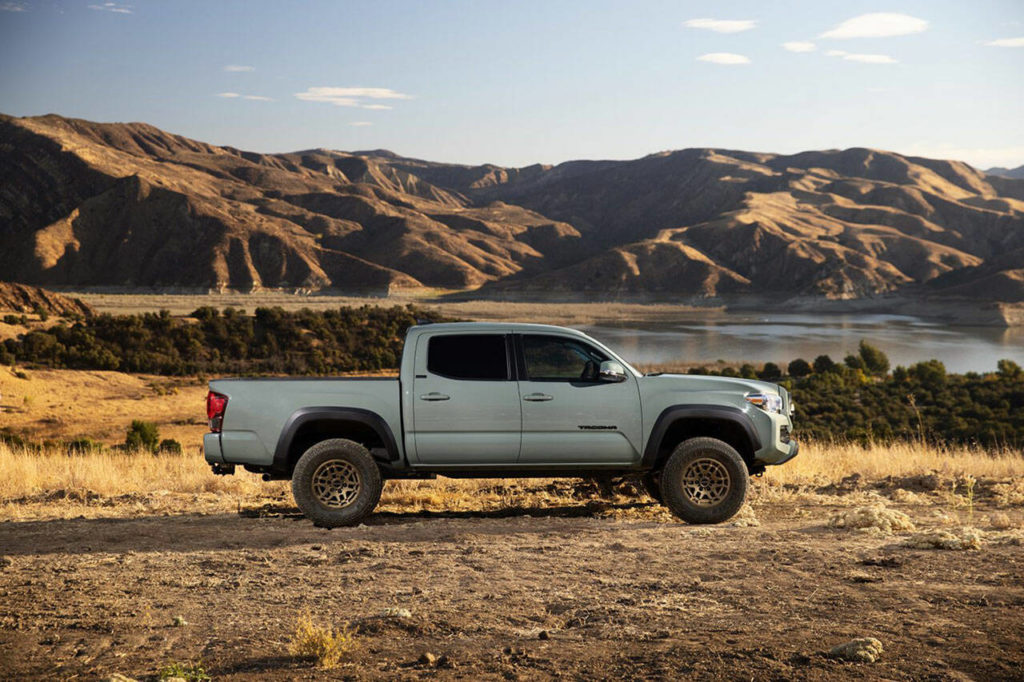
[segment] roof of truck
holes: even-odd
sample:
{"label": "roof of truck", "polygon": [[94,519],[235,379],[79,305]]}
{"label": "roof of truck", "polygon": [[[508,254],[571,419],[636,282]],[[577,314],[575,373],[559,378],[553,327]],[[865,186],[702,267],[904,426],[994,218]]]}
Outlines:
{"label": "roof of truck", "polygon": [[548,332],[567,333],[582,336],[586,335],[582,332],[570,328],[553,325],[507,322],[453,322],[451,323],[431,323],[412,327],[409,331],[449,332],[484,331],[509,332]]}

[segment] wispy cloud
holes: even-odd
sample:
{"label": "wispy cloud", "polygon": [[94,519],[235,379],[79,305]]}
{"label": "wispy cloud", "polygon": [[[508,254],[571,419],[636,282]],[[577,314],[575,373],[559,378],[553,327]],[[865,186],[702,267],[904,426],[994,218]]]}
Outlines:
{"label": "wispy cloud", "polygon": [[888,55],[850,53],[843,50],[828,50],[825,54],[830,57],[839,57],[845,60],[863,63],[874,64],[895,64],[899,61]]}
{"label": "wispy cloud", "polygon": [[697,60],[712,63],[726,65],[738,65],[750,63],[750,59],[743,55],[732,53],[708,53],[698,57]]}
{"label": "wispy cloud", "polygon": [[124,5],[113,2],[107,2],[102,4],[91,4],[87,6],[90,10],[103,11],[122,14],[133,14],[133,5]]}
{"label": "wispy cloud", "polygon": [[366,99],[375,100],[383,99],[398,100],[405,100],[414,99],[411,95],[400,93],[388,88],[364,87],[310,87],[306,91],[294,94],[296,98],[306,101],[330,103],[336,106],[372,108],[390,107],[388,105],[366,104],[362,101]]}
{"label": "wispy cloud", "polygon": [[805,41],[790,41],[782,44],[783,48],[787,50],[787,51],[801,53],[816,51],[816,47],[813,42]]}
{"label": "wispy cloud", "polygon": [[360,108],[371,110],[391,110],[394,108],[390,105],[378,104],[363,104]]}
{"label": "wispy cloud", "polygon": [[258,95],[248,95],[235,92],[223,92],[215,94],[217,97],[229,99],[242,99],[254,101],[276,101],[272,98]]}
{"label": "wispy cloud", "polygon": [[889,37],[905,35],[923,32],[929,27],[929,21],[899,13],[869,13],[854,17],[843,22],[832,29],[821,34],[821,38],[845,39],[854,38]]}
{"label": "wispy cloud", "polygon": [[989,41],[982,43],[987,46],[1016,48],[1014,47],[1024,47],[1024,37],[1017,37],[1015,38],[1006,38]]}
{"label": "wispy cloud", "polygon": [[372,122],[366,121],[354,121],[349,123],[350,126],[359,127],[364,127],[373,126]]}
{"label": "wispy cloud", "polygon": [[254,67],[246,65],[235,65],[233,64],[224,66],[223,69],[226,72],[251,72],[256,71]]}
{"label": "wispy cloud", "polygon": [[4,2],[0,4],[0,11],[13,12],[27,12],[27,7],[24,3],[18,2]]}
{"label": "wispy cloud", "polygon": [[725,20],[706,18],[689,19],[683,23],[684,27],[708,30],[720,33],[735,33],[753,29],[756,25],[756,21],[752,20]]}

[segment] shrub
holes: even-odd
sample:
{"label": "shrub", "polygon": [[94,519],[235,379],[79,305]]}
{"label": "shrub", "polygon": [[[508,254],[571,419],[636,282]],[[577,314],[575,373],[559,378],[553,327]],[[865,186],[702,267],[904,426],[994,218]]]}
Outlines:
{"label": "shrub", "polygon": [[816,357],[813,363],[813,368],[815,373],[823,373],[832,372],[837,369],[836,363],[827,355],[822,354]]}
{"label": "shrub", "polygon": [[298,619],[295,630],[289,643],[288,650],[294,656],[315,661],[322,668],[334,668],[349,655],[354,645],[352,630],[346,625],[338,629],[327,626],[321,626],[313,623],[311,616],[308,614]]}
{"label": "shrub", "polygon": [[10,325],[19,325],[21,322],[21,317],[17,315],[9,314],[5,314],[3,317],[3,323]]}
{"label": "shrub", "polygon": [[173,662],[166,665],[159,670],[158,675],[160,680],[165,680],[177,678],[183,679],[187,682],[210,682],[211,678],[200,663],[187,663]]}
{"label": "shrub", "polygon": [[146,450],[152,452],[157,450],[159,442],[159,432],[157,427],[154,423],[141,420],[133,420],[131,425],[126,433],[125,446],[127,450]]}
{"label": "shrub", "polygon": [[96,452],[102,449],[102,444],[87,438],[79,438],[68,442],[66,445],[66,450],[69,455],[76,455],[87,454],[92,452]]}
{"label": "shrub", "polygon": [[998,375],[1003,379],[1014,381],[1018,381],[1024,379],[1024,370],[1016,363],[1009,359],[1002,359],[997,362]]}
{"label": "shrub", "polygon": [[181,454],[182,450],[181,444],[177,441],[173,439],[165,439],[160,441],[158,448],[157,447],[158,452],[168,454]]}
{"label": "shrub", "polygon": [[764,366],[758,377],[764,380],[771,381],[779,379],[782,375],[781,368],[776,364],[772,362],[768,362]]}

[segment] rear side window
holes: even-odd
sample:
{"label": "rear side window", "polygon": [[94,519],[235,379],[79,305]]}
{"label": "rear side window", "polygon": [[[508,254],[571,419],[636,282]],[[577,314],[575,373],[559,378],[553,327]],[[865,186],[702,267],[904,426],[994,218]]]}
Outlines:
{"label": "rear side window", "polygon": [[431,337],[428,342],[427,368],[430,373],[454,379],[503,381],[510,379],[506,343],[504,335],[496,334],[477,334],[473,335],[451,335]]}

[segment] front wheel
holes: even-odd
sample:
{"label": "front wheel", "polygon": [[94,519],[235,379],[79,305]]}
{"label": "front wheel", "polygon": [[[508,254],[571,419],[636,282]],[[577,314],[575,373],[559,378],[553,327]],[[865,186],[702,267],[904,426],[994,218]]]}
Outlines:
{"label": "front wheel", "polygon": [[678,445],[668,460],[661,474],[660,489],[665,503],[674,514],[688,523],[697,524],[710,524],[723,522],[735,515],[743,505],[747,491],[749,474],[746,465],[736,450],[725,442],[713,438],[701,437],[687,440]]}
{"label": "front wheel", "polygon": [[355,525],[371,513],[379,501],[383,485],[379,469],[366,448],[354,441],[343,439],[332,439],[318,443],[307,450],[296,464],[291,483],[294,499],[305,515],[310,518],[315,526],[328,528]]}

